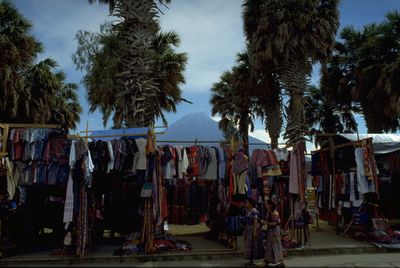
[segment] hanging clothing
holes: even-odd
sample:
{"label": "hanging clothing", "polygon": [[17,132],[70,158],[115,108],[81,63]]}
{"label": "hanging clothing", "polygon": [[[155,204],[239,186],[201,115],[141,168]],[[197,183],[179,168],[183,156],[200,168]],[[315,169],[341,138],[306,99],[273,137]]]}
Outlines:
{"label": "hanging clothing", "polygon": [[301,200],[305,200],[305,170],[302,168],[305,168],[304,149],[304,144],[300,144],[302,145],[297,146],[291,151],[290,156],[290,166],[289,189],[289,193],[295,194],[299,194]]}
{"label": "hanging clothing", "polygon": [[173,179],[173,177],[177,175],[176,172],[175,165],[175,161],[177,158],[176,152],[172,146],[164,146],[165,161],[167,161],[165,167],[165,172],[164,177],[169,180]]}
{"label": "hanging clothing", "polygon": [[8,157],[4,158],[1,160],[5,162],[4,165],[6,167],[7,181],[7,190],[9,195],[9,199],[11,200],[14,199],[14,196],[16,192],[16,189],[18,185],[18,178],[16,178],[13,174],[13,170],[12,163],[9,159]]}
{"label": "hanging clothing", "polygon": [[147,166],[147,162],[146,151],[147,140],[143,138],[137,138],[139,139],[135,139],[135,142],[138,150],[135,154],[136,162],[136,170],[146,170]]}
{"label": "hanging clothing", "polygon": [[215,149],[211,147],[206,148],[206,149],[208,152],[208,165],[207,165],[205,174],[202,177],[202,178],[210,180],[217,180],[218,174],[217,170],[218,162]]}
{"label": "hanging clothing", "polygon": [[199,156],[198,147],[196,146],[191,146],[188,150],[189,166],[187,170],[188,174],[188,176],[192,177],[196,177],[200,175],[199,164]]}
{"label": "hanging clothing", "polygon": [[[66,194],[64,208],[63,222],[65,223],[69,223],[73,221],[73,215],[74,199],[73,184],[72,171],[71,171],[68,178]],[[69,165],[71,170],[75,168],[76,160],[76,145],[77,141],[73,140],[71,144],[70,154],[69,161]]]}
{"label": "hanging clothing", "polygon": [[289,153],[286,148],[276,148],[272,151],[274,151],[278,161],[287,161],[288,159]]}
{"label": "hanging clothing", "polygon": [[109,157],[109,161],[107,167],[107,173],[108,173],[112,170],[114,169],[115,158],[114,157],[114,150],[113,150],[111,141],[107,141],[107,146]]}
{"label": "hanging clothing", "polygon": [[176,146],[178,165],[178,177],[179,179],[183,179],[184,175],[188,174],[187,173],[187,169],[189,165],[189,161],[188,160],[186,151],[184,147],[180,146],[178,146],[177,148]]}
{"label": "hanging clothing", "polygon": [[375,186],[373,181],[369,181],[365,173],[365,168],[364,163],[365,165],[364,158],[364,148],[356,148],[355,151],[355,158],[357,166],[357,174],[358,188],[361,194],[362,193],[375,192]]}
{"label": "hanging clothing", "polygon": [[221,181],[225,180],[226,164],[227,158],[224,150],[222,147],[218,147],[218,153],[219,157],[218,162],[218,179]]}
{"label": "hanging clothing", "polygon": [[260,149],[254,149],[252,153],[251,159],[251,163],[256,167],[260,167],[267,166],[269,165],[268,156],[266,150]]}
{"label": "hanging clothing", "polygon": [[249,161],[247,156],[242,152],[239,152],[234,155],[233,166],[233,170],[232,168],[233,173],[237,174],[241,174],[244,171],[248,169],[249,165]]}

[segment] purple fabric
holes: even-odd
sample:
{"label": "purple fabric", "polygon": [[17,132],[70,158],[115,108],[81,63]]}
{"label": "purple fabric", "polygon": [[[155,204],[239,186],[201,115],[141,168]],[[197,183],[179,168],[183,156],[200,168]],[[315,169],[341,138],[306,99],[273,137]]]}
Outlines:
{"label": "purple fabric", "polygon": [[252,153],[251,160],[252,164],[257,167],[267,166],[269,165],[267,152],[265,150],[261,149],[254,149]]}
{"label": "purple fabric", "polygon": [[239,152],[235,154],[234,158],[233,169],[233,173],[238,174],[239,174],[248,169],[249,163],[246,155],[242,152]]}

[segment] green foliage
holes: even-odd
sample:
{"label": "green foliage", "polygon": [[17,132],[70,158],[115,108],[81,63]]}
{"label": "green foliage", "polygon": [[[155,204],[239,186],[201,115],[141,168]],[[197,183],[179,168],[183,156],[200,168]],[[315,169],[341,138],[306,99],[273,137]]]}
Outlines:
{"label": "green foliage", "polygon": [[391,12],[386,15],[386,20],[378,24],[374,23],[365,26],[362,30],[358,31],[351,27],[347,27],[342,30],[341,35],[342,40],[336,44],[333,56],[328,63],[323,73],[322,82],[330,98],[335,98],[342,104],[356,103],[361,107],[367,126],[369,132],[376,133],[392,131],[397,131],[400,127],[400,75],[400,15],[398,11]]}
{"label": "green foliage", "polygon": [[[185,83],[184,72],[186,67],[187,57],[186,53],[179,53],[174,50],[180,45],[180,36],[174,32],[163,32],[155,19],[156,15],[154,5],[147,1],[150,6],[144,8],[144,12],[135,12],[136,16],[141,16],[140,21],[144,22],[144,14],[150,15],[146,18],[147,24],[138,24],[134,23],[124,26],[120,24],[113,26],[109,24],[102,25],[100,33],[93,33],[85,31],[79,31],[76,36],[79,45],[73,58],[78,70],[87,71],[83,81],[87,91],[91,111],[98,109],[102,112],[104,126],[112,115],[114,127],[120,127],[124,125],[147,125],[159,117],[167,124],[163,112],[176,112],[176,105],[185,100],[182,96],[181,85]],[[114,12],[121,12],[121,1],[115,1]],[[144,7],[138,1],[132,11]],[[120,13],[119,17],[130,15]]]}
{"label": "green foliage", "polygon": [[[248,132],[250,127],[251,131],[255,130],[253,122],[255,117],[254,114],[255,98],[251,95],[252,87],[251,72],[247,55],[246,53],[239,53],[237,57],[236,64],[231,70],[223,73],[220,78],[219,82],[213,84],[212,89],[211,87],[212,95],[210,101],[212,108],[212,115],[220,114],[221,118],[219,125],[220,128],[231,137],[236,137],[238,133],[241,138],[246,152],[248,153]],[[234,131],[235,126],[237,126],[237,132]]]}
{"label": "green foliage", "polygon": [[52,123],[61,124],[65,129],[74,128],[79,120],[79,116],[81,109],[76,94],[77,86],[74,84],[66,84],[64,74],[55,70],[57,65],[55,61],[51,59],[46,59],[36,64],[34,62],[37,56],[42,50],[41,44],[29,33],[33,25],[8,1],[0,1],[0,51],[3,51],[0,55],[0,121],[5,122],[28,123]]}
{"label": "green foliage", "polygon": [[307,86],[312,64],[316,61],[324,62],[329,55],[334,44],[335,37],[338,26],[338,0],[244,0],[243,7],[244,31],[249,44],[250,60],[256,71],[263,72],[267,69],[278,75],[279,82],[290,94],[290,104],[287,111],[287,125],[285,135],[290,145],[304,142],[304,137],[308,131],[307,126],[304,121],[304,104],[303,95]]}
{"label": "green foliage", "polygon": [[352,133],[357,131],[357,124],[354,118],[354,113],[359,111],[358,107],[354,107],[341,104],[337,104],[327,98],[323,89],[313,86],[309,86],[305,94],[305,113],[306,123],[311,127],[318,127],[318,131],[328,133]]}

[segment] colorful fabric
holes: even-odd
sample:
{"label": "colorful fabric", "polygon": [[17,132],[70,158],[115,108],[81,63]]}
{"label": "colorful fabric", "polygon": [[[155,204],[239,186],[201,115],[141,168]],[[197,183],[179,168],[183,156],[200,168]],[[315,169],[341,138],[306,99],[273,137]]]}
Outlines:
{"label": "colorful fabric", "polygon": [[191,146],[189,149],[188,160],[189,158],[189,166],[187,170],[189,176],[199,176],[199,161],[198,148],[195,146]]}
{"label": "colorful fabric", "polygon": [[223,148],[219,147],[218,148],[218,157],[219,155],[218,164],[218,179],[221,181],[225,179],[226,165],[226,161],[227,161],[225,152],[224,152]]}
{"label": "colorful fabric", "polygon": [[[247,212],[246,217],[247,224],[246,225],[244,233],[245,251],[245,258],[248,259],[260,259],[264,257],[264,251],[260,225],[258,224],[259,214],[257,210],[258,209],[253,208],[251,211]],[[254,219],[258,220],[257,221],[256,226],[257,233],[254,237],[253,235],[254,225]]]}
{"label": "colorful fabric", "polygon": [[233,183],[234,181],[234,189],[233,194],[246,194],[246,174],[247,176],[246,172],[242,172],[241,174],[233,174],[234,178]]}
{"label": "colorful fabric", "polygon": [[266,150],[267,155],[268,157],[268,161],[270,166],[277,166],[278,164],[277,156],[276,155],[274,151],[272,150]]}
{"label": "colorful fabric", "polygon": [[267,166],[269,165],[268,156],[266,150],[262,149],[256,149],[252,151],[251,162],[254,166],[258,167]]}
{"label": "colorful fabric", "polygon": [[364,148],[356,148],[355,151],[355,158],[357,166],[357,174],[358,188],[361,193],[375,192],[375,186],[373,182],[370,181],[369,182],[365,173],[365,168],[364,163],[365,165],[364,158]]}
{"label": "colorful fabric", "polygon": [[304,144],[301,144],[293,149],[293,151],[291,151],[290,158],[290,166],[289,189],[289,193],[295,194],[299,194],[301,200],[305,200],[305,170],[301,168],[305,168],[304,148]]}
{"label": "colorful fabric", "polygon": [[218,161],[216,156],[216,152],[214,148],[210,147],[207,148],[208,153],[208,157],[209,157],[208,161],[208,165],[207,165],[205,174],[202,177],[202,178],[210,180],[217,180],[218,174]]}
{"label": "colorful fabric", "polygon": [[234,155],[233,168],[233,173],[238,174],[240,174],[249,168],[249,162],[247,157],[243,152],[239,152]]}
{"label": "colorful fabric", "polygon": [[275,210],[271,213],[267,213],[267,218],[269,222],[274,222],[278,225],[272,227],[268,226],[266,233],[265,248],[265,261],[272,264],[275,264],[279,262],[283,261],[283,250],[281,242],[281,233],[279,224],[281,223],[278,211],[276,210]]}

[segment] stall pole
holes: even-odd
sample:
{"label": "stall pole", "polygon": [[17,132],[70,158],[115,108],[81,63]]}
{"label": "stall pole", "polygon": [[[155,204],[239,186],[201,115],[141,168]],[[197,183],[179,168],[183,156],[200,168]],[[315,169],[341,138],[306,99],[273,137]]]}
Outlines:
{"label": "stall pole", "polygon": [[335,196],[334,200],[332,197],[332,205],[333,204],[335,204],[336,212],[336,234],[339,235],[339,224],[340,216],[336,207],[336,194],[334,195],[336,188],[336,176],[335,157],[335,144],[332,136],[330,136],[329,139],[329,144],[330,156],[332,163],[332,170],[331,168],[332,175],[332,179],[331,196]]}

